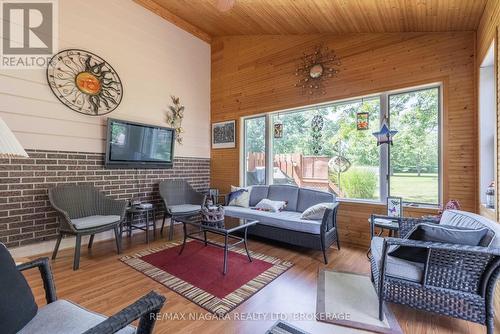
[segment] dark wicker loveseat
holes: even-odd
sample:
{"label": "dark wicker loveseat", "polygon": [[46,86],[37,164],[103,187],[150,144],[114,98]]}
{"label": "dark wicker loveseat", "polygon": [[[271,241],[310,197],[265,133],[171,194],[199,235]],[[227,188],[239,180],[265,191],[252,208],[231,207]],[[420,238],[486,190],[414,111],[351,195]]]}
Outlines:
{"label": "dark wicker loveseat", "polygon": [[[493,305],[495,286],[500,274],[500,249],[498,245],[500,241],[500,226],[477,215],[454,210],[444,213],[441,224],[463,227],[488,227],[491,240],[489,246],[469,246],[465,245],[412,240],[404,238],[416,225],[426,221],[412,218],[403,218],[399,220],[401,238],[373,238],[371,248],[371,268],[372,278],[379,297],[379,318],[384,319],[382,310],[384,301],[406,305],[418,309],[478,323],[486,326],[488,334],[494,334],[494,309]],[[424,248],[428,250],[426,262],[417,266],[413,263],[392,257],[389,252],[397,246],[404,246]]]}
{"label": "dark wicker loveseat", "polygon": [[[335,201],[335,196],[328,192],[288,185],[257,185],[250,188],[249,208],[234,206],[225,206],[226,215],[257,220],[258,224],[251,226],[248,230],[249,235],[256,236],[281,242],[322,251],[324,263],[328,264],[327,251],[334,243],[340,249],[336,217],[339,203]],[[254,210],[253,207],[264,198],[288,202],[287,206],[283,212],[269,212]],[[301,220],[301,213],[310,207],[320,203],[332,203],[332,208],[326,210],[321,220]]]}

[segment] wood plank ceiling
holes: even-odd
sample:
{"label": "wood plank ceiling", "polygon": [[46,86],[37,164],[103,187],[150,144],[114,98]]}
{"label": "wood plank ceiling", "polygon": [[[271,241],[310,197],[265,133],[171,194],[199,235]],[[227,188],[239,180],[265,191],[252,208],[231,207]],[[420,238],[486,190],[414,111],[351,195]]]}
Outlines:
{"label": "wood plank ceiling", "polygon": [[217,9],[217,1],[224,3],[230,0],[134,0],[170,21],[168,17],[176,16],[183,24],[174,23],[196,35],[197,29],[210,36],[285,34],[346,33],[410,32],[470,31],[476,30],[487,0],[271,0],[235,0],[232,8],[224,12]]}

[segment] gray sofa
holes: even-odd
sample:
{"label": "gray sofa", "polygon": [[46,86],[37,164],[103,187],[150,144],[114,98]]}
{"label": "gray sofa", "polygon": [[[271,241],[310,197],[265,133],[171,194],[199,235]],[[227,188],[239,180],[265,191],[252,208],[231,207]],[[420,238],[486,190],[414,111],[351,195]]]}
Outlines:
{"label": "gray sofa", "polygon": [[[258,224],[249,228],[248,234],[300,246],[323,251],[324,262],[327,264],[326,250],[335,242],[340,250],[336,217],[338,205],[333,194],[327,192],[287,185],[259,185],[251,187],[250,194],[249,208],[234,206],[225,206],[225,213],[229,216],[258,220]],[[317,203],[333,203],[332,209],[326,210],[322,220],[304,220],[300,218],[303,211]],[[287,207],[282,212],[273,212],[261,211],[253,209],[263,198],[279,201],[287,201]]]}
{"label": "gray sofa", "polygon": [[[387,238],[373,237],[371,244],[371,266],[372,278],[379,297],[379,318],[383,318],[382,307],[383,301],[397,303],[423,310],[479,323],[487,326],[487,332],[493,334],[494,319],[493,298],[496,282],[500,275],[500,224],[473,213],[455,210],[447,210],[443,214],[439,224],[472,229],[488,228],[488,233],[481,240],[479,246],[412,240],[406,238],[416,224],[425,223],[425,220],[412,218],[399,218],[400,234],[401,238]],[[428,250],[427,261],[423,264],[394,257],[389,254],[397,246],[424,248]]]}

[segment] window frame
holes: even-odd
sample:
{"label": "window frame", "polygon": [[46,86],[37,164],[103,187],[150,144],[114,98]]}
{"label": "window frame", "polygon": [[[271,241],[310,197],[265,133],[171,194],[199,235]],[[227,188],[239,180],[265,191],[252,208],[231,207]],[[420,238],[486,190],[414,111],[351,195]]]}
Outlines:
{"label": "window frame", "polygon": [[[273,157],[271,156],[273,141],[272,136],[273,132],[271,119],[275,115],[281,115],[300,111],[304,111],[334,104],[347,103],[351,103],[369,98],[378,97],[380,102],[380,116],[379,114],[380,126],[386,117],[390,125],[390,113],[389,100],[391,95],[396,95],[414,92],[436,88],[438,89],[438,159],[439,163],[438,170],[438,203],[424,203],[405,201],[402,204],[417,207],[437,207],[442,205],[443,195],[443,123],[443,82],[434,82],[427,84],[408,87],[355,97],[336,100],[321,103],[257,114],[249,116],[244,116],[240,118],[242,126],[240,128],[240,168],[240,184],[246,187],[246,121],[252,119],[261,117],[265,117],[265,151],[266,167],[265,172],[267,185],[273,184],[273,175],[269,172],[273,167]],[[381,204],[386,203],[387,197],[391,196],[390,191],[390,145],[380,145],[379,178],[379,199],[372,200],[368,199],[342,198],[338,198],[339,201],[360,203]]]}
{"label": "window frame", "polygon": [[[405,201],[403,197],[403,204],[408,205],[437,207],[443,204],[442,202],[443,198],[442,194],[443,192],[443,185],[442,168],[443,164],[442,155],[442,148],[443,144],[442,137],[442,132],[443,128],[442,121],[443,108],[442,93],[442,83],[434,83],[436,84],[431,84],[414,87],[392,91],[385,93],[387,97],[387,118],[390,125],[390,97],[393,95],[397,95],[416,92],[433,89],[437,89],[438,93],[438,203],[427,203],[421,202]],[[385,187],[387,191],[387,196],[391,196],[390,177],[391,179],[390,173],[391,157],[390,153],[392,145],[383,145],[387,147],[387,155],[384,160],[387,161],[387,179]]]}

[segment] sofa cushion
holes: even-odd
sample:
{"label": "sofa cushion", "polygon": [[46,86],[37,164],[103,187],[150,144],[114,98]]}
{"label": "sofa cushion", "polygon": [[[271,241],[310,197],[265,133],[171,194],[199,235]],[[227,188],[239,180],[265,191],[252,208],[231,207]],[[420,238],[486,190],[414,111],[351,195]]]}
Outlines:
{"label": "sofa cushion", "polygon": [[300,218],[301,213],[292,211],[270,212],[257,210],[250,208],[235,207],[231,206],[225,206],[225,215],[241,218],[252,219],[257,220],[259,224],[296,231],[314,234],[320,234],[321,220],[304,220]]}
{"label": "sofa cushion", "polygon": [[31,290],[25,278],[17,268],[12,257],[4,244],[0,243],[0,333],[12,334],[16,333],[34,318],[37,312],[37,307]]}
{"label": "sofa cushion", "polygon": [[439,224],[468,228],[471,229],[479,229],[485,227],[487,227],[490,231],[486,237],[480,245],[489,247],[500,248],[500,224],[497,223],[482,216],[472,213],[464,211],[456,210],[446,210],[443,214]]}
{"label": "sofa cushion", "polygon": [[322,220],[327,209],[333,209],[333,203],[320,203],[310,207],[303,212],[301,216],[301,219],[311,220]]}
{"label": "sofa cushion", "polygon": [[317,204],[322,203],[331,203],[335,202],[335,196],[331,193],[323,191],[315,190],[316,189],[299,188],[297,208],[296,211],[303,212],[310,207]]}
{"label": "sofa cushion", "polygon": [[[386,276],[394,277],[420,283],[423,278],[424,269],[425,265],[422,263],[420,263],[409,261],[392,256],[388,254],[386,262]],[[383,245],[383,238],[379,237],[374,237],[371,242],[371,253],[378,267],[379,271],[381,270],[382,257]],[[394,250],[394,247],[391,247],[388,252]]]}
{"label": "sofa cushion", "polygon": [[286,206],[288,204],[284,201],[274,201],[264,198],[255,206],[255,209],[258,209],[263,211],[278,212],[282,211]]}
{"label": "sofa cushion", "polygon": [[231,186],[231,191],[228,196],[228,201],[229,201],[228,205],[233,206],[249,207],[249,203],[251,188],[249,187],[246,188],[240,187]]}
{"label": "sofa cushion", "polygon": [[[421,223],[415,226],[408,234],[407,239],[445,243],[460,244],[474,246],[478,246],[481,241],[486,235],[488,233],[488,229],[484,227],[480,229],[472,229],[461,227],[444,225],[444,224]],[[429,249],[418,247],[397,246],[390,254],[392,256],[410,261],[423,263],[426,262],[428,250]]]}
{"label": "sofa cushion", "polygon": [[76,229],[85,229],[97,227],[102,226],[120,221],[121,217],[117,215],[95,215],[76,219],[72,219],[71,221]]}
{"label": "sofa cushion", "polygon": [[287,206],[284,211],[297,211],[297,205],[299,188],[295,186],[287,185],[270,185],[268,193],[268,199],[279,201],[287,201]]}
{"label": "sofa cushion", "polygon": [[[102,322],[108,318],[98,314],[87,310],[66,300],[58,300],[41,308],[37,314],[18,334],[80,334]],[[135,327],[128,326],[115,333],[122,334],[132,334],[136,332]]]}
{"label": "sofa cushion", "polygon": [[257,205],[262,199],[267,198],[268,194],[268,188],[270,188],[266,185],[256,185],[251,187],[250,195],[249,206],[253,207]]}

